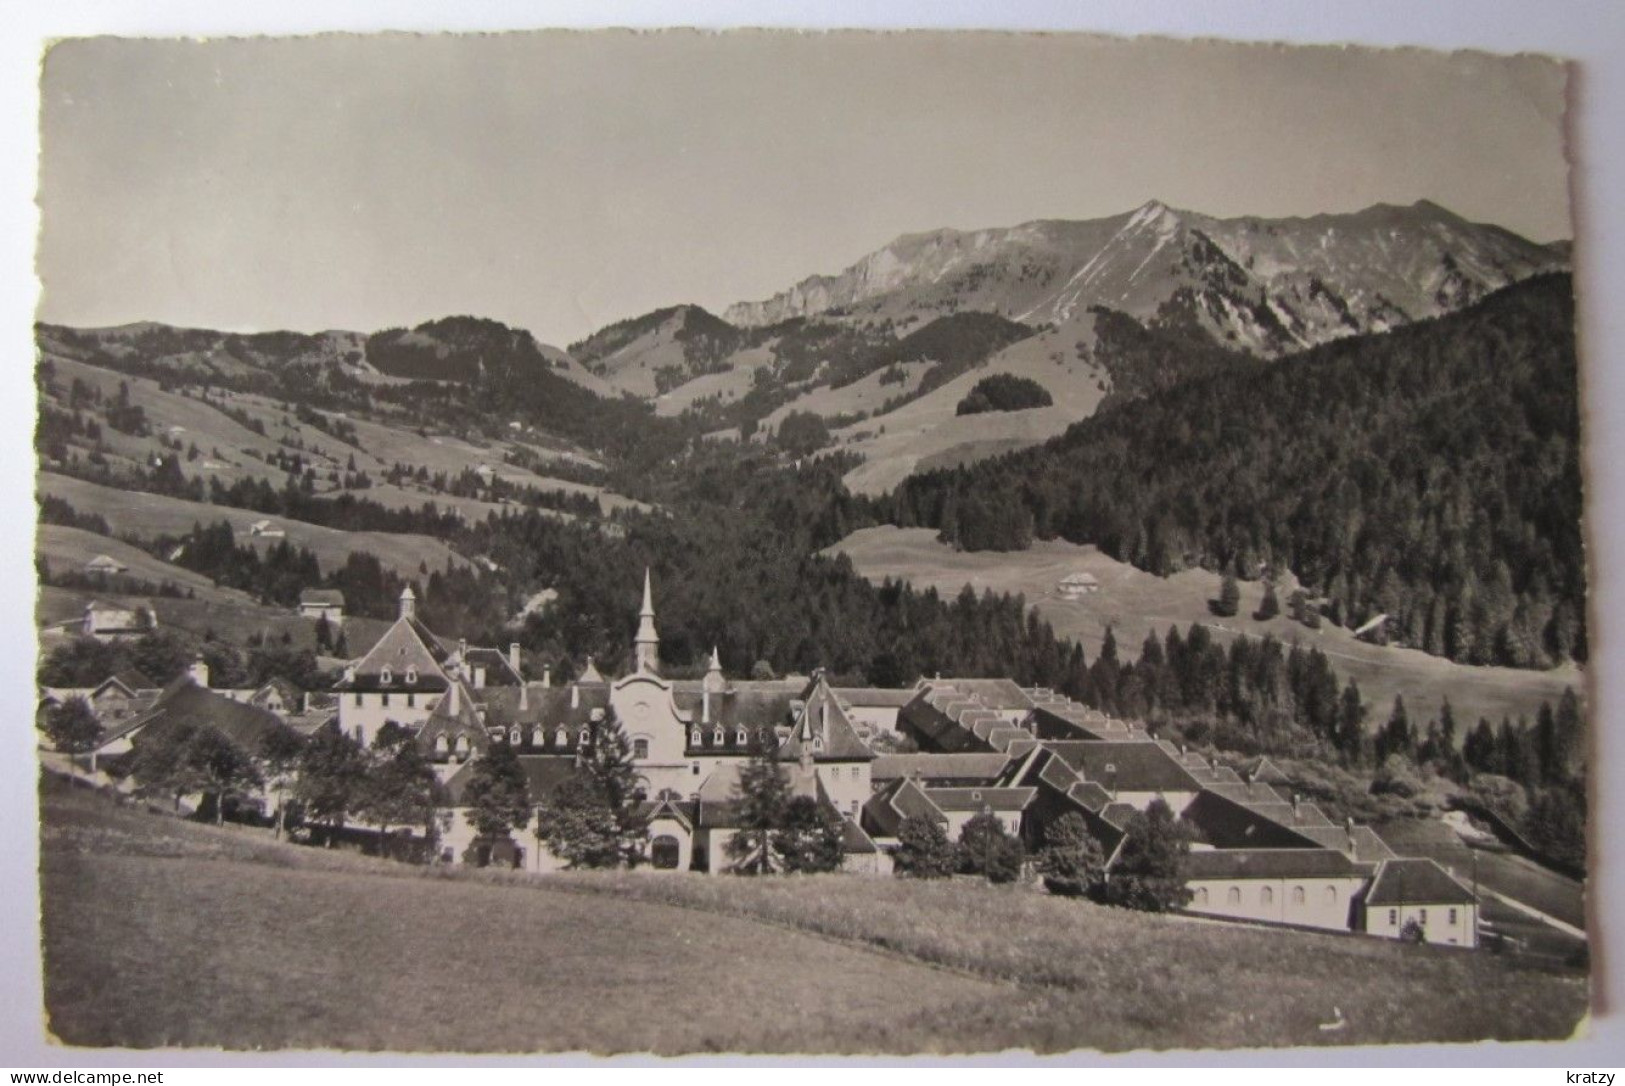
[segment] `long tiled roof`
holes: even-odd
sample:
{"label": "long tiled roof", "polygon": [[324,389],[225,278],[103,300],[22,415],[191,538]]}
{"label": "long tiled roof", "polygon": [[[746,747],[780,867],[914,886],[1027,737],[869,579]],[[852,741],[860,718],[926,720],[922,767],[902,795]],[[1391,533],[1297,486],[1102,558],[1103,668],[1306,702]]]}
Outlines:
{"label": "long tiled roof", "polygon": [[1339,851],[1317,848],[1254,848],[1199,850],[1191,851],[1186,858],[1186,872],[1189,879],[1220,880],[1361,877],[1370,873],[1369,865],[1356,863]]}
{"label": "long tiled roof", "polygon": [[972,753],[959,754],[922,753],[886,754],[876,757],[871,767],[871,780],[877,784],[885,783],[897,778],[915,778],[928,782],[942,781],[991,782],[1003,772],[1010,761],[1007,755],[1000,753]]}
{"label": "long tiled roof", "polygon": [[1450,875],[1432,859],[1402,858],[1383,861],[1378,867],[1376,877],[1366,897],[1367,906],[1390,906],[1410,904],[1469,905],[1478,902],[1472,892]]}

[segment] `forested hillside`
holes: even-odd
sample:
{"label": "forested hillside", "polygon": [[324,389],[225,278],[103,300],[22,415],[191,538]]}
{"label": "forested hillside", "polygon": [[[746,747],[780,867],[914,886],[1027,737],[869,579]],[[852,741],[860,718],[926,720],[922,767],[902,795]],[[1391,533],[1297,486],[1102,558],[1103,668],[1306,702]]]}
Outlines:
{"label": "forested hillside", "polygon": [[1463,662],[1531,667],[1586,657],[1577,379],[1571,278],[1556,273],[1505,289],[1466,311],[1379,335],[1340,340],[1267,365],[1231,367],[1163,387],[1083,421],[1047,445],[967,468],[911,478],[890,498],[894,523],[938,527],[946,539],[966,549],[1021,549],[1035,535],[1096,544],[1111,555],[1161,575],[1195,564],[1252,577],[1290,572],[1321,597],[1330,620],[1352,626],[1386,614],[1386,629],[1399,641]]}

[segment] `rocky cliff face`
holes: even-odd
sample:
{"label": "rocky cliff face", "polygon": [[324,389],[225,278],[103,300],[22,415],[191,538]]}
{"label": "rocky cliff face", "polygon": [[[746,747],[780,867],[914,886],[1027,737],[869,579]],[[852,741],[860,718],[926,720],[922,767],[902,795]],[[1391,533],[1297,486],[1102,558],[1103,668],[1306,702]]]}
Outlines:
{"label": "rocky cliff face", "polygon": [[735,305],[726,312],[729,322],[750,327],[813,314],[925,318],[966,309],[996,313],[1024,322],[1065,326],[1099,305],[1125,312],[1148,324],[1201,333],[1215,340],[1270,356],[1357,332],[1379,331],[1462,307],[1495,290],[1537,273],[1567,267],[1566,247],[1536,244],[1495,226],[1472,223],[1426,200],[1407,207],[1377,205],[1355,213],[1290,219],[1216,218],[1151,201],[1131,213],[1085,222],[1046,221],[972,232],[946,230],[903,236],[837,275],[812,277],[769,299]]}

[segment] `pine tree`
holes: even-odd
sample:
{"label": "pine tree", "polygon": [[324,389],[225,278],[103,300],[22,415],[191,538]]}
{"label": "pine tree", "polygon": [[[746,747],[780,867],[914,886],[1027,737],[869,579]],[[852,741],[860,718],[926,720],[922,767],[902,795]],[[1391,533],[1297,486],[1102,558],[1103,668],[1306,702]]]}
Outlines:
{"label": "pine tree", "polygon": [[601,788],[586,775],[576,775],[563,782],[538,808],[535,835],[551,854],[571,869],[617,867],[624,859],[620,824],[613,810],[605,800]]}
{"label": "pine tree", "polygon": [[1228,570],[1224,574],[1218,598],[1210,601],[1209,606],[1213,614],[1220,617],[1232,617],[1239,612],[1240,596],[1239,584],[1233,572]]}
{"label": "pine tree", "polygon": [[1265,580],[1263,596],[1259,608],[1253,616],[1256,621],[1266,621],[1280,614],[1280,606],[1274,582],[1270,580]]}
{"label": "pine tree", "polygon": [[740,768],[734,794],[734,805],[738,828],[726,845],[727,852],[736,862],[736,870],[745,874],[766,874],[772,871],[772,836],[782,824],[791,797],[788,777],[777,760],[777,738],[771,730],[761,727],[752,737],[748,759]]}
{"label": "pine tree", "polygon": [[632,756],[631,745],[618,719],[610,716],[592,726],[590,752],[582,765],[605,805],[613,815],[616,826],[617,848],[621,861],[632,866],[642,859],[647,838],[647,824],[638,795],[637,771]]}

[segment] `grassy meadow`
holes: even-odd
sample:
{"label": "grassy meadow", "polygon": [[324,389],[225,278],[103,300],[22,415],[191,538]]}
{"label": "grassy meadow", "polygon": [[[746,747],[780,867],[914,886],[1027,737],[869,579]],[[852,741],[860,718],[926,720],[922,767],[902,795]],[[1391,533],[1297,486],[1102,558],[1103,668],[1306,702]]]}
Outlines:
{"label": "grassy meadow", "polygon": [[753,880],[626,873],[545,875],[415,868],[274,842],[259,831],[186,824],[53,782],[41,792],[45,995],[51,1032],[64,1044],[475,1051],[950,1053],[1020,1048],[1041,1051],[1567,1038],[1586,1010],[1587,978],[1481,954],[1339,936],[1277,932],[1116,911],[1023,889],[846,877]]}
{"label": "grassy meadow", "polygon": [[[1354,638],[1351,632],[1327,623],[1315,632],[1281,615],[1261,622],[1252,618],[1264,594],[1261,582],[1242,582],[1240,611],[1235,617],[1215,619],[1206,602],[1217,596],[1222,578],[1207,570],[1187,570],[1163,579],[1112,559],[1095,548],[1058,541],[1039,541],[1023,552],[959,552],[937,541],[935,530],[881,526],[856,531],[827,551],[846,553],[859,573],[876,583],[889,576],[952,598],[967,584],[979,592],[1022,593],[1059,635],[1080,642],[1093,661],[1110,625],[1122,653],[1133,659],[1149,631],[1165,637],[1170,624],[1186,630],[1193,621],[1208,625],[1221,641],[1242,634],[1319,646],[1343,682],[1354,678],[1371,710],[1372,728],[1386,721],[1395,695],[1403,695],[1413,721],[1424,721],[1437,714],[1442,697],[1449,696],[1461,727],[1470,728],[1481,715],[1498,724],[1503,715],[1534,717],[1543,700],[1555,705],[1567,686],[1586,699],[1584,676],[1572,665],[1550,671],[1462,665],[1412,649],[1372,645]],[[1077,600],[1059,599],[1054,588],[1061,578],[1079,570],[1096,575],[1100,591]]]}

